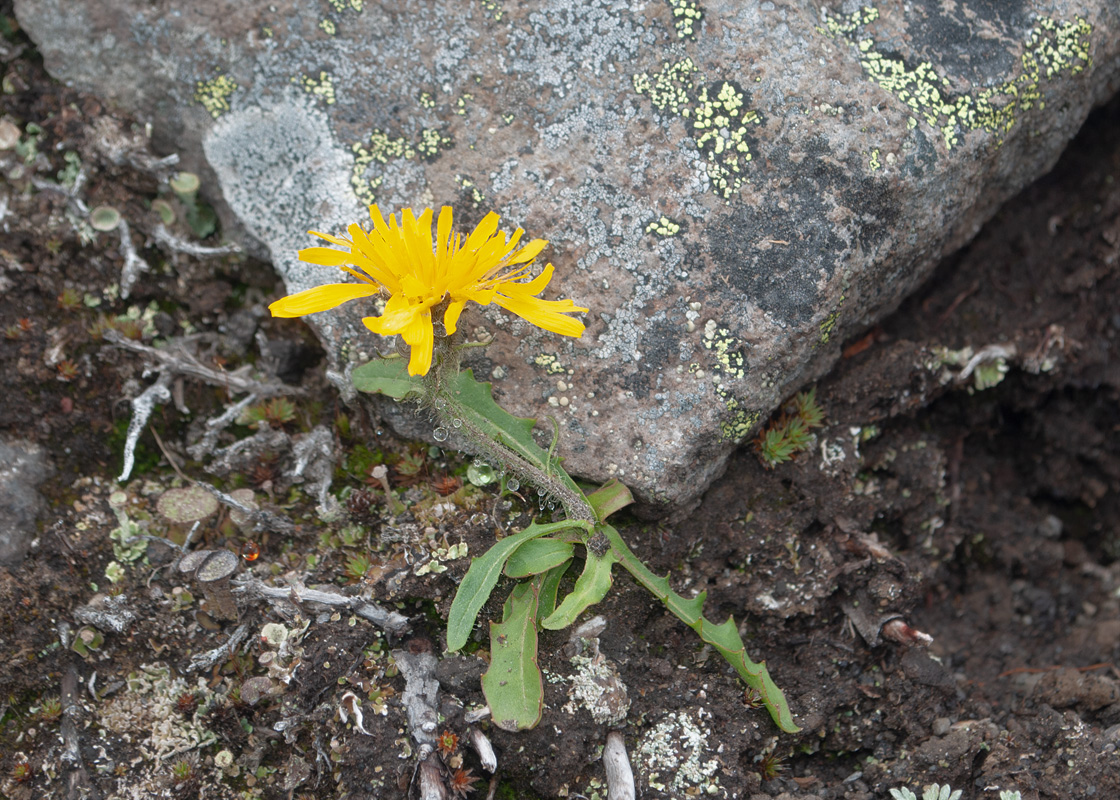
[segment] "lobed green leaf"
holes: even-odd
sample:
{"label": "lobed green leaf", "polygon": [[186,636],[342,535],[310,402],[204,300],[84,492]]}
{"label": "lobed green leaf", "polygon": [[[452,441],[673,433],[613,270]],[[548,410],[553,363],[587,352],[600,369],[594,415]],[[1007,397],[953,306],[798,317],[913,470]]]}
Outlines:
{"label": "lobed green leaf", "polygon": [[733,617],[718,626],[702,616],[704,592],[689,601],[673,591],[665,578],[656,577],[628,547],[615,528],[603,523],[598,529],[606,535],[619,562],[644,586],[662,601],[670,611],[698,633],[703,641],[713,646],[736,670],[745,683],[758,692],[772,718],[781,730],[791,733],[801,730],[794,723],[785,696],[769,675],[765,662],[755,663],[748,657]]}
{"label": "lobed green leaf", "polygon": [[521,583],[515,586],[505,604],[502,622],[490,624],[491,659],[489,667],[481,680],[483,692],[491,711],[493,723],[501,729],[514,732],[534,727],[540,721],[543,704],[543,683],[537,660],[537,610],[542,578],[538,576],[531,581]]}

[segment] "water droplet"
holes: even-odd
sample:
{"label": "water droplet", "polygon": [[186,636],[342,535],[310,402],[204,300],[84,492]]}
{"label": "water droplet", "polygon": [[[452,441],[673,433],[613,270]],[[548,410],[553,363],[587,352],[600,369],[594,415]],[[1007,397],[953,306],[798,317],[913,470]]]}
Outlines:
{"label": "water droplet", "polygon": [[546,492],[546,490],[542,488],[537,488],[536,492],[538,496],[544,496]]}
{"label": "water droplet", "polygon": [[507,490],[513,492],[517,491],[520,487],[520,484],[517,478],[512,477],[507,480],[506,485]]}
{"label": "water droplet", "polygon": [[496,474],[492,467],[480,460],[477,460],[468,467],[467,476],[469,482],[475,486],[484,486],[493,483],[496,479]]}
{"label": "water droplet", "polygon": [[438,442],[442,442],[447,440],[449,433],[446,428],[440,427],[436,427],[433,432],[433,438]]}
{"label": "water droplet", "polygon": [[452,420],[452,425],[457,429],[462,427],[463,423],[461,419],[456,418]]}

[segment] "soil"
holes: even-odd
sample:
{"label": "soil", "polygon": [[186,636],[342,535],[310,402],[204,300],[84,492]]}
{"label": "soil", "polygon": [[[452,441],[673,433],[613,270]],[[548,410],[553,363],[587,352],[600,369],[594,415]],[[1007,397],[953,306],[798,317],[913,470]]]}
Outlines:
{"label": "soil", "polygon": [[[815,389],[827,419],[806,452],[769,470],[746,445],[696,510],[672,523],[619,523],[630,546],[683,595],[706,590],[709,619],[737,618],[751,656],[765,661],[790,702],[800,733],[781,734],[724,661],[619,570],[612,591],[596,609],[606,628],[572,640],[570,630],[540,634],[540,662],[547,678],[543,721],[533,730],[510,734],[484,719],[476,723],[498,754],[493,778],[469,746],[467,717],[485,703],[478,682],[488,641],[480,625],[467,655],[443,655],[447,609],[469,561],[445,549],[462,541],[478,556],[502,529],[527,523],[532,505],[471,483],[467,463],[454,454],[395,438],[360,407],[345,405],[324,377],[313,335],[298,323],[268,319],[263,306],[283,292],[269,266],[238,254],[196,256],[157,239],[160,210],[174,214],[171,231],[184,242],[221,244],[195,203],[172,192],[141,127],[47,77],[32,46],[16,30],[7,9],[0,118],[17,126],[21,144],[1,152],[0,312],[3,437],[45,446],[56,470],[41,490],[50,503],[24,561],[0,574],[0,797],[152,797],[418,797],[422,785],[454,787],[458,768],[480,778],[467,797],[607,797],[602,749],[611,728],[622,732],[641,797],[868,798],[961,792],[961,799],[1120,797],[1120,506],[1120,371],[1112,354],[1120,328],[1120,98],[1095,113],[1052,173],[1021,194],[896,313],[846,346],[843,360]],[[202,521],[189,547],[241,553],[241,575],[368,598],[408,618],[410,632],[393,634],[344,607],[334,611],[299,599],[302,587],[273,602],[241,595],[235,621],[174,567],[188,529],[159,515],[157,499],[188,479],[252,491],[271,522],[255,529],[223,511]],[[131,477],[117,485],[133,401],[155,378],[155,357],[108,341],[110,327],[142,344],[181,342],[212,377],[178,376],[140,438]],[[461,740],[419,768],[401,667],[437,658],[439,726]],[[258,403],[199,457],[191,456],[204,425],[241,398],[220,380],[250,370],[289,398]],[[322,509],[311,481],[292,474],[293,449],[318,427],[343,455],[330,477],[341,507]],[[131,224],[130,238],[149,268],[121,300],[121,234],[90,229],[84,209],[111,205]],[[112,493],[124,516],[154,539],[122,543]],[[386,506],[377,463],[406,509]],[[252,436],[256,443],[241,460],[221,448]],[[482,616],[497,620],[506,591],[501,585]],[[966,375],[968,358],[983,350],[988,368]],[[213,652],[202,669],[191,658]]]}

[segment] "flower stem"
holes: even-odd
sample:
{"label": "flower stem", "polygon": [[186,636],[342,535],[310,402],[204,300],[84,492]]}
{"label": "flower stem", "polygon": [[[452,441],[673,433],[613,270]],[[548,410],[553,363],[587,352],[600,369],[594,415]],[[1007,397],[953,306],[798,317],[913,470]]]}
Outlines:
{"label": "flower stem", "polygon": [[452,379],[459,371],[459,347],[453,341],[453,337],[436,337],[433,366],[422,382],[425,391],[421,402],[435,414],[438,425],[456,438],[455,445],[465,452],[483,459],[513,475],[526,484],[534,486],[544,494],[561,504],[569,520],[580,520],[595,523],[598,517],[585,497],[563,471],[554,455],[558,430],[554,427],[554,439],[546,454],[542,453],[541,466],[535,463],[477,425],[472,421],[473,415],[450,390]]}

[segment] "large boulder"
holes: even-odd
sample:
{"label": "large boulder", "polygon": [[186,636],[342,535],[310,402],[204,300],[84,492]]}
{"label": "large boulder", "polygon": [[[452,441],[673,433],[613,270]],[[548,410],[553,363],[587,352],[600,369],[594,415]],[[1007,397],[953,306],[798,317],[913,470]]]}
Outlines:
{"label": "large boulder", "polygon": [[[1120,79],[1120,12],[1114,0],[923,1],[862,7],[852,2],[704,0],[430,0],[418,3],[360,0],[301,3],[254,0],[16,0],[17,18],[38,45],[51,74],[152,122],[156,138],[207,177],[224,212],[264,245],[291,291],[338,279],[337,270],[297,262],[308,228],[339,233],[374,201],[384,210],[453,204],[461,224],[472,226],[490,209],[552,245],[544,254],[558,269],[548,297],[570,297],[591,308],[582,340],[560,339],[489,308],[460,323],[496,332],[496,341],[475,364],[511,412],[558,419],[568,469],[592,481],[618,477],[633,488],[648,513],[686,505],[722,471],[727,457],[791,391],[829,369],[842,341],[897,305],[946,253],[968,241],[1006,198],[1049,169],[1092,107],[1113,94]],[[370,308],[347,307],[311,318],[339,373],[386,346],[357,322]],[[415,415],[396,413],[399,425],[417,425]]]}

